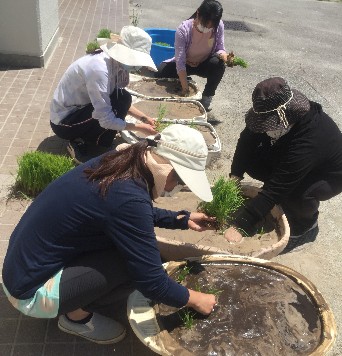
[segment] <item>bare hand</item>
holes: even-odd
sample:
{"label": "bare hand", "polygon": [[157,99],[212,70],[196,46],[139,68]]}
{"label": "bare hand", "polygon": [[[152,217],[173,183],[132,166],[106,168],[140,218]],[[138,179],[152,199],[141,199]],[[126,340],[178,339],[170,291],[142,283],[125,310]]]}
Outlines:
{"label": "bare hand", "polygon": [[154,127],[156,122],[156,120],[157,119],[146,116],[143,116],[142,118],[141,116],[141,121],[144,123],[146,123]]}
{"label": "bare hand", "polygon": [[189,229],[191,229],[195,231],[200,232],[212,229],[214,229],[214,225],[210,224],[215,222],[215,218],[211,217],[208,217],[206,214],[202,213],[192,212],[190,215],[189,219],[188,224]]}
{"label": "bare hand", "polygon": [[214,307],[216,303],[215,295],[211,294],[207,294],[199,292],[189,289],[190,294],[188,303],[185,305],[192,308],[198,312],[205,315],[209,315],[213,310]]}
{"label": "bare hand", "polygon": [[184,89],[182,88],[180,95],[184,97],[188,97],[190,96],[190,92],[189,88]]}
{"label": "bare hand", "polygon": [[224,233],[224,238],[225,236],[226,240],[232,243],[238,243],[242,242],[243,238],[242,234],[236,229],[233,227],[229,227]]}
{"label": "bare hand", "polygon": [[136,124],[136,130],[137,130],[147,135],[154,135],[158,133],[154,128],[152,125],[143,123],[139,123],[141,124]]}
{"label": "bare hand", "polygon": [[227,61],[228,54],[226,53],[220,53],[219,57],[222,61],[226,63]]}
{"label": "bare hand", "polygon": [[231,52],[228,54],[224,52],[225,53],[220,53],[219,58],[228,66],[233,66],[233,60],[235,56],[233,52]]}
{"label": "bare hand", "polygon": [[147,123],[154,127],[155,127],[156,121],[156,119],[155,118],[147,117]]}

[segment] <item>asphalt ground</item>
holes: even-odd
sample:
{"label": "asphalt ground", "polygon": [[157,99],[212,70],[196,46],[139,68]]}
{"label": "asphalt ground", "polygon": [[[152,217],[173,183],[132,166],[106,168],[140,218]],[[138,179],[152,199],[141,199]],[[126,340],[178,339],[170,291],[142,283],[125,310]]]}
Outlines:
{"label": "asphalt ground", "polygon": [[[221,157],[207,173],[212,182],[221,175],[227,176],[230,171],[231,161],[239,135],[244,126],[244,114],[251,106],[251,94],[256,84],[269,77],[280,76],[286,79],[290,86],[303,92],[309,99],[321,103],[324,109],[342,129],[342,3],[311,0],[257,0],[221,0],[224,11],[222,18],[225,22],[225,44],[227,52],[233,50],[236,55],[245,59],[250,66],[246,69],[236,67],[227,69],[213,100],[213,110],[210,115],[221,122],[214,126],[220,137],[222,145]],[[334,313],[339,333],[342,325],[341,288],[342,217],[341,212],[342,194],[321,204],[319,222],[319,234],[317,240],[303,250],[276,257],[274,260],[293,268],[307,277],[314,283],[324,296]],[[181,22],[191,16],[202,1],[188,1],[144,0],[140,2],[134,2],[130,4],[138,17],[138,27],[158,27],[175,29]],[[329,355],[342,355],[342,342],[339,335]],[[203,90],[205,81],[201,78],[193,77]]]}

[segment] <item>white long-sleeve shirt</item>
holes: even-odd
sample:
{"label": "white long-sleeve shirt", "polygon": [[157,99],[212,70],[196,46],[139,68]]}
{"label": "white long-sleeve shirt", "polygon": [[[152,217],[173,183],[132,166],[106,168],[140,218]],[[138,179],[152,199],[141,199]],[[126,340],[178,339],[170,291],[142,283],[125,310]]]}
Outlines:
{"label": "white long-sleeve shirt", "polygon": [[93,105],[94,109],[92,116],[95,119],[99,120],[99,124],[105,129],[118,130],[120,131],[125,129],[126,125],[125,121],[115,116],[111,106],[110,95],[115,90],[126,87],[129,82],[129,73],[117,62],[104,52],[93,55],[86,55],[73,62],[66,71],[60,81],[54,93],[53,99],[50,108],[50,119],[54,124],[58,125],[66,116],[90,103]]}

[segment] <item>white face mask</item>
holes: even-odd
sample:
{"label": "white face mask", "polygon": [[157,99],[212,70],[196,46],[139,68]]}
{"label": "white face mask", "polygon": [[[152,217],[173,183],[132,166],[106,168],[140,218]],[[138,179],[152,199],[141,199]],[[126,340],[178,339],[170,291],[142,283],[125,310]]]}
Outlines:
{"label": "white face mask", "polygon": [[165,191],[161,192],[161,197],[171,197],[175,195],[176,194],[181,191],[181,190],[184,186],[180,184],[178,184],[170,191],[169,192],[164,190]]}
{"label": "white face mask", "polygon": [[197,26],[198,31],[200,31],[202,33],[208,33],[212,31],[214,29],[212,28],[208,28],[199,23]]}
{"label": "white face mask", "polygon": [[127,71],[130,72],[137,71],[141,69],[141,66],[134,66],[126,65],[122,63],[121,62],[121,66]]}
{"label": "white face mask", "polygon": [[281,137],[288,133],[290,131],[291,127],[290,125],[289,127],[276,130],[268,131],[266,131],[266,133],[271,139],[276,141],[277,140]]}

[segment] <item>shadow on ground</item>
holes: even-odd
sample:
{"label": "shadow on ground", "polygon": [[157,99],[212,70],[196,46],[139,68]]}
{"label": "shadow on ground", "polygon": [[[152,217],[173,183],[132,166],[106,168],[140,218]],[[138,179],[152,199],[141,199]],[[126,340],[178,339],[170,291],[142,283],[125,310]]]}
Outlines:
{"label": "shadow on ground", "polygon": [[9,302],[2,289],[2,284],[0,284],[0,356],[7,356],[15,355],[20,356],[28,355],[37,356],[58,356],[62,355],[77,356],[135,355],[144,356],[151,356],[156,354],[142,344],[134,334],[128,323],[126,315],[126,309],[122,307],[120,315],[117,319],[121,322],[126,325],[127,333],[126,338],[122,341],[116,344],[106,345],[99,345],[60,331],[57,325],[57,318],[51,319],[38,319],[26,316],[17,311]]}
{"label": "shadow on ground", "polygon": [[67,147],[68,141],[60,138],[55,135],[46,138],[38,145],[37,150],[54,154],[68,155]]}

